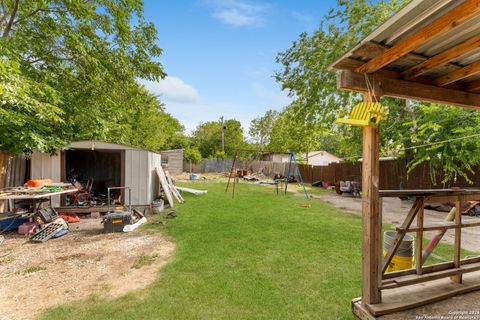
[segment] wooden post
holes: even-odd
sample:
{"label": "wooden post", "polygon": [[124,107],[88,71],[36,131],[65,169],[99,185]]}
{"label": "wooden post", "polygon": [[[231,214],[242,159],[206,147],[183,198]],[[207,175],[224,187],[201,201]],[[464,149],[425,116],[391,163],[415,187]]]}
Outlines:
{"label": "wooden post", "polygon": [[[382,280],[382,239],[381,235],[382,229],[382,219],[379,206],[379,128],[363,127],[363,150],[362,173],[362,227],[363,231],[362,240],[362,278],[361,283],[363,304],[376,304],[381,302],[381,292],[379,288]],[[364,100],[370,102],[372,97],[366,93]],[[375,99],[379,101],[380,97]]]}
{"label": "wooden post", "polygon": [[422,267],[423,263],[422,259],[423,249],[423,238],[424,216],[424,200],[422,197],[421,201],[421,205],[417,214],[417,228],[418,226],[419,230],[417,233],[416,240],[415,252],[416,274],[421,275],[423,271]]}
{"label": "wooden post", "polygon": [[[453,260],[455,268],[459,268],[461,265],[460,261],[461,259],[461,231],[462,233],[461,225],[462,221],[461,206],[461,200],[460,195],[456,201],[455,226],[456,225],[455,231],[454,250],[454,258]],[[462,275],[461,274],[457,275],[451,276],[451,280],[457,283],[462,283]]]}

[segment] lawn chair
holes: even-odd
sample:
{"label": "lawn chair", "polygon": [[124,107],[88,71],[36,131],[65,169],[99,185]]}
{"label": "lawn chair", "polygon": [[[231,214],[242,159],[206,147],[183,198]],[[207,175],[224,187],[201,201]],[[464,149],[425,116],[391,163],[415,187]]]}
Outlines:
{"label": "lawn chair", "polygon": [[71,198],[74,206],[85,206],[89,204],[91,199],[93,195],[91,191],[92,189],[94,178],[89,178],[91,179],[88,179],[86,184],[80,190],[75,193],[71,195]]}

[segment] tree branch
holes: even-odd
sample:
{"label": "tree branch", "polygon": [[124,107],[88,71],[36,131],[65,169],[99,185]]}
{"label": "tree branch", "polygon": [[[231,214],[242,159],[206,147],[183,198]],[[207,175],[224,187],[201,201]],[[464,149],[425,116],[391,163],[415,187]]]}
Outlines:
{"label": "tree branch", "polygon": [[38,8],[36,9],[30,13],[23,17],[18,19],[17,20],[12,23],[15,24],[16,24],[20,22],[29,18],[37,13],[42,10],[42,8]]}
{"label": "tree branch", "polygon": [[18,10],[20,0],[15,0],[15,1],[11,15],[6,27],[3,33],[2,38],[5,39],[7,38],[10,32],[16,15]]}

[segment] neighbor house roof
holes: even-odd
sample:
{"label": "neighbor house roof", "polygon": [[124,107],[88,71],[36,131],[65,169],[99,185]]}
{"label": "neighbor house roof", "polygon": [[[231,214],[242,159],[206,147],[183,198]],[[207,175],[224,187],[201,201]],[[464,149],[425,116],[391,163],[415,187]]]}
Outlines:
{"label": "neighbor house roof", "polygon": [[376,82],[383,95],[404,98],[476,108],[480,105],[480,0],[412,0],[402,9],[396,13],[359,43],[347,52],[330,66],[330,70],[338,70],[337,86],[341,89],[366,92],[367,88],[365,75],[369,75],[368,81]]}
{"label": "neighbor house roof", "polygon": [[342,161],[343,159],[326,151],[321,150],[319,151],[312,151],[308,152],[308,159],[309,159],[320,156],[328,156],[332,158],[334,158],[339,161]]}

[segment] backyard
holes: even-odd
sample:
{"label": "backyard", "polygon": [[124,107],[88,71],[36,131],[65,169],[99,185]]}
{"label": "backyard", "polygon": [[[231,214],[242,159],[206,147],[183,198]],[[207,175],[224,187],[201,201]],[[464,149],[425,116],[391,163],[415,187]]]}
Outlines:
{"label": "backyard", "polygon": [[[350,309],[350,300],[360,295],[360,247],[361,221],[358,216],[338,209],[318,199],[307,199],[296,193],[275,195],[272,188],[244,183],[238,184],[234,200],[225,190],[225,184],[217,182],[184,183],[185,186],[209,190],[208,194],[200,196],[186,195],[186,203],[176,208],[177,218],[168,221],[166,225],[149,223],[146,227],[168,235],[177,247],[169,263],[159,270],[157,279],[146,288],[131,292],[119,298],[111,299],[100,295],[92,296],[84,301],[54,307],[42,314],[41,319],[230,319],[355,319]],[[441,245],[436,251],[437,256],[451,252],[450,245]]]}

